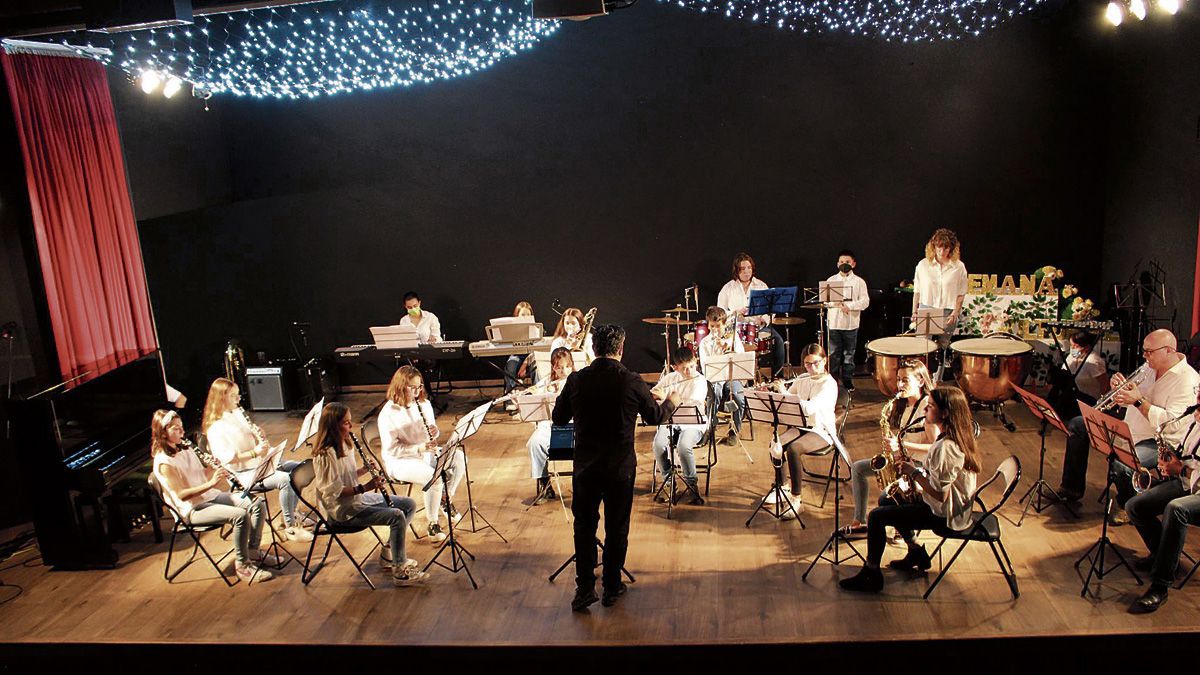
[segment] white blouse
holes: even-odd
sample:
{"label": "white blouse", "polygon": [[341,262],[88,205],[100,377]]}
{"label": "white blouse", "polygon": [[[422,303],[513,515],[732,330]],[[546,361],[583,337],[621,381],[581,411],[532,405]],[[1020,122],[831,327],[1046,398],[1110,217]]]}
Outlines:
{"label": "white blouse", "polygon": [[959,531],[967,529],[971,524],[972,505],[970,501],[976,489],[976,473],[964,470],[965,455],[957,444],[952,440],[943,436],[932,445],[924,464],[930,484],[944,494],[944,500],[938,500],[927,492],[922,491],[922,498],[934,514],[946,517],[947,528]]}
{"label": "white blouse", "polygon": [[[715,334],[710,332],[699,342],[697,355],[701,372],[703,373],[706,362],[709,357],[722,355],[728,353],[720,347],[718,338]],[[742,353],[746,350],[735,332],[732,338],[733,353]]]}
{"label": "white blouse", "polygon": [[[702,416],[707,415],[705,403],[708,396],[708,388],[706,379],[699,372],[693,375],[685,376],[673,370],[661,378],[653,389],[661,393],[665,396],[674,391],[678,392],[681,405],[693,405],[698,408]],[[707,424],[682,424],[678,426],[682,429],[694,429],[703,430],[707,428]]]}
{"label": "white blouse", "polygon": [[964,263],[960,260],[951,261],[944,265],[921,258],[916,267],[914,277],[914,287],[919,304],[942,309],[954,309],[958,297],[967,294],[968,276]]}
{"label": "white blouse", "polygon": [[331,520],[340,522],[348,520],[361,510],[364,506],[361,494],[342,495],[343,488],[358,486],[358,469],[354,453],[344,448],[342,457],[338,458],[332,447],[327,446],[313,454],[314,484],[320,509]]}
{"label": "white blouse", "polygon": [[236,410],[229,410],[205,431],[211,453],[226,467],[233,472],[243,485],[249,485],[253,480],[256,471],[261,461],[258,456],[250,459],[238,459],[238,454],[255,450],[259,444],[258,438],[244,416]]}
{"label": "white blouse", "polygon": [[419,344],[428,344],[432,342],[442,342],[440,322],[437,316],[431,312],[422,309],[421,316],[421,320],[419,324],[414,323],[411,316],[406,313],[401,319],[398,324],[399,326],[416,328],[418,339]]}
{"label": "white blouse", "polygon": [[[582,352],[586,355],[588,363],[596,359],[593,346],[592,334],[589,332],[584,339]],[[563,348],[567,348],[569,338],[565,336],[561,336],[553,338],[550,349],[552,353],[553,349]]]}
{"label": "white blouse", "polygon": [[403,459],[423,459],[429,437],[425,419],[431,425],[436,424],[433,407],[427,400],[419,403],[419,413],[417,404],[401,406],[391,401],[387,402],[378,414],[378,428],[381,440],[384,464]]}
{"label": "white blouse", "polygon": [[[752,277],[748,288],[744,287],[738,279],[732,279],[725,284],[719,292],[717,302],[717,306],[724,308],[733,316],[739,310],[748,308],[750,291],[757,290],[766,290],[770,287],[764,282],[756,277]],[[763,320],[766,324],[770,322],[769,314],[752,318]],[[749,320],[738,316],[738,320]]]}
{"label": "white blouse", "polygon": [[211,501],[221,494],[219,489],[212,488],[188,500],[180,499],[171,489],[161,468],[168,465],[174,468],[186,487],[194,487],[202,484],[208,480],[204,466],[192,450],[180,449],[173,457],[164,452],[155,453],[153,457],[153,470],[158,477],[165,497],[182,517],[187,518],[195,506]]}
{"label": "white blouse", "polygon": [[800,405],[811,426],[812,430],[832,445],[840,447],[840,440],[837,436],[836,408],[838,395],[837,379],[825,374],[824,378],[801,377],[794,382],[789,390],[790,394],[797,395],[801,400]]}

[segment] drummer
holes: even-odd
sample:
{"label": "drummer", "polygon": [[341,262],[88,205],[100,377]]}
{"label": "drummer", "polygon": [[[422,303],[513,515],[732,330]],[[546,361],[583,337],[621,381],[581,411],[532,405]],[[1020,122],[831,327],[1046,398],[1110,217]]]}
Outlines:
{"label": "drummer", "polygon": [[[733,317],[720,306],[710,306],[705,314],[710,332],[699,343],[697,349],[701,373],[703,373],[708,358],[729,353],[741,353],[745,351],[736,331]],[[730,399],[732,420],[730,429],[721,442],[726,445],[735,445],[740,434],[745,402],[742,382],[735,380],[714,383],[714,394],[709,415],[715,414],[717,407],[728,392]]]}
{"label": "drummer", "polygon": [[732,278],[719,291],[717,305],[731,314],[733,319],[738,322],[749,322],[758,327],[759,331],[769,334],[773,340],[771,369],[773,374],[778,374],[785,364],[785,346],[782,337],[770,324],[771,315],[745,316],[749,303],[749,295],[752,290],[766,290],[770,287],[755,275],[755,263],[751,256],[743,252],[734,257],[732,268]]}
{"label": "drummer", "polygon": [[829,354],[829,372],[840,380],[845,390],[854,392],[852,377],[855,369],[854,360],[861,314],[869,305],[869,296],[866,282],[854,273],[856,266],[856,259],[854,253],[848,249],[840,252],[837,261],[838,273],[828,278],[827,282],[848,286],[848,291],[844,294],[845,300],[828,304]]}
{"label": "drummer", "polygon": [[955,233],[947,228],[938,228],[925,245],[925,255],[915,267],[912,315],[916,315],[919,309],[940,309],[946,316],[945,332],[936,337],[942,352],[942,362],[933,380],[940,382],[946,361],[945,350],[958,323],[967,288],[967,271],[964,264],[960,259],[960,243]]}

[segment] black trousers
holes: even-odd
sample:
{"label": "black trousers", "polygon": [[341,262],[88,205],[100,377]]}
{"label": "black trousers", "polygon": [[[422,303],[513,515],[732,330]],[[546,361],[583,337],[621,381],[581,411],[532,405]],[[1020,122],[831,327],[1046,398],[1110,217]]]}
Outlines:
{"label": "black trousers", "polygon": [[879,566],[886,546],[885,527],[890,525],[896,529],[906,542],[912,542],[914,529],[932,529],[936,526],[945,524],[945,517],[936,515],[924,501],[913,503],[897,503],[890,499],[882,498],[879,506],[869,513],[867,522],[868,534],[868,547],[867,562],[873,566]]}
{"label": "black trousers", "polygon": [[621,582],[621,571],[625,562],[627,550],[635,471],[631,468],[614,472],[595,470],[573,475],[572,511],[574,518],[574,541],[576,560],[576,588],[592,589],[595,585],[596,549],[596,535],[599,522],[599,507],[604,503],[605,532],[602,580],[604,589],[617,589]]}

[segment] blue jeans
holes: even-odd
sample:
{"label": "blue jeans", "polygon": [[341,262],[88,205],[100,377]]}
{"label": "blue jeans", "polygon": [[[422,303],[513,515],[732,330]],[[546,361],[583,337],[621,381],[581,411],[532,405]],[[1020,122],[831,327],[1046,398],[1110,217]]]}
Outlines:
{"label": "blue jeans", "polygon": [[831,374],[839,378],[845,387],[849,388],[852,384],[852,377],[855,369],[854,360],[857,341],[858,329],[848,330],[838,330],[830,329],[829,334],[829,361]]}
{"label": "blue jeans", "polygon": [[[515,388],[519,381],[518,375],[521,365],[526,359],[526,355],[509,355],[504,366],[504,394],[510,393]],[[537,382],[536,370],[536,366],[535,362],[531,360],[526,372],[526,376],[533,382]]]}
{"label": "blue jeans", "polygon": [[298,504],[298,500],[291,486],[290,473],[295,467],[299,466],[300,462],[290,461],[281,461],[276,471],[254,486],[251,492],[260,493],[279,490],[279,499],[284,521],[286,527],[293,527],[296,523],[295,513]]}
{"label": "blue jeans", "polygon": [[231,538],[234,543],[236,562],[243,565],[248,562],[251,550],[257,552],[260,544],[263,524],[263,499],[244,497],[239,493],[235,494],[223,492],[212,500],[196,506],[185,520],[195,526],[214,525],[229,522],[233,529]]}
{"label": "blue jeans", "polygon": [[382,496],[377,492],[361,495],[365,506],[351,518],[338,524],[351,526],[390,525],[390,546],[394,571],[402,568],[406,560],[405,538],[407,525],[412,519],[416,506],[415,500],[407,497],[395,495],[388,495],[389,504],[384,505]]}
{"label": "blue jeans", "polygon": [[[675,427],[680,430],[675,449],[675,456],[683,470],[684,479],[691,487],[695,488],[697,483],[696,463],[694,449],[699,443],[703,435],[703,429]],[[657,430],[653,443],[653,450],[658,466],[664,477],[672,471],[669,455],[669,433],[672,428],[667,425],[660,425]]]}
{"label": "blue jeans", "polygon": [[531,477],[536,479],[547,477],[548,454],[551,437],[551,425],[549,421],[536,423],[534,431],[526,442],[530,455]]}
{"label": "blue jeans", "polygon": [[733,380],[725,382],[712,384],[715,394],[711,400],[709,415],[715,415],[719,404],[724,398],[725,393],[728,389],[731,399],[734,403],[735,407],[732,417],[735,431],[740,434],[743,414],[746,405],[744,396],[742,392],[743,386],[740,381]]}
{"label": "blue jeans", "polygon": [[1151,580],[1152,584],[1165,588],[1173,583],[1175,570],[1184,546],[1188,524],[1200,524],[1200,495],[1189,495],[1180,479],[1172,479],[1161,483],[1140,494],[1128,499],[1127,510],[1131,521],[1136,527],[1154,561]]}

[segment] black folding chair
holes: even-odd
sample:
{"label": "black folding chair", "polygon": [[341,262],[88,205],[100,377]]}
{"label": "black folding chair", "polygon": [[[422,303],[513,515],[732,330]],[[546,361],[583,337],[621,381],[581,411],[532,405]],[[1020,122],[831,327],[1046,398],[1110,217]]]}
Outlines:
{"label": "black folding chair", "polygon": [[[960,545],[947,564],[942,566],[939,574],[922,597],[927,599],[969,542],[987,542],[1012,593],[1014,600],[1019,597],[1019,591],[1012,563],[1002,543],[999,521],[995,514],[1005,503],[1015,490],[1021,476],[1021,466],[1018,458],[1014,455],[1001,462],[993,476],[977,488],[971,500],[971,504],[978,504],[982,511],[973,511],[971,526],[961,531],[950,530],[944,524],[933,528],[933,532],[943,538],[933,553],[940,556],[942,546],[949,540],[961,541]],[[1004,481],[1004,491],[999,501],[989,509],[979,496],[982,492],[1002,477]]]}
{"label": "black folding chair", "polygon": [[[214,559],[200,539],[201,534],[211,531],[219,531],[223,524],[197,526],[190,523],[164,498],[163,489],[152,470],[147,480],[154,498],[166,509],[174,521],[174,525],[170,534],[167,559],[164,568],[164,578],[170,583],[196,560],[196,553],[200,550],[229,588],[238,582],[236,572],[231,579],[222,569],[221,565],[233,551],[232,547],[218,559]],[[194,542],[188,561],[173,572],[170,570],[176,538],[181,531],[186,532]]]}
{"label": "black folding chair", "polygon": [[[372,416],[360,425],[360,438],[366,452],[371,460],[382,470],[385,477],[393,494],[399,494],[401,489],[405,489],[405,496],[411,497],[413,489],[413,484],[407,481],[395,480],[387,473],[381,460],[382,448],[382,440],[378,430],[378,416]],[[415,517],[409,521],[410,531],[415,541],[424,538],[415,525]],[[417,508],[414,514],[424,511],[423,500],[419,500]]]}
{"label": "black folding chair", "polygon": [[[373,591],[376,586],[363,569],[363,563],[368,560],[377,548],[385,548],[385,544],[371,526],[351,526],[334,523],[327,520],[321,512],[303,496],[303,490],[311,484],[315,477],[312,460],[308,459],[293,469],[290,475],[291,484],[300,502],[318,519],[306,558],[303,564],[302,583],[308,585],[316,576],[324,564],[335,541]],[[366,530],[370,532],[377,542],[361,560],[356,559],[344,543],[339,535],[358,533]],[[329,537],[322,558],[314,567],[311,562],[317,541],[323,536]],[[391,561],[396,565],[403,565],[404,561]]]}
{"label": "black folding chair", "polygon": [[[803,453],[800,458],[805,482],[824,484],[820,508],[824,508],[831,482],[837,479],[847,483],[849,478],[836,476],[836,463],[840,460],[840,455],[833,444],[826,444],[826,446]],[[851,393],[845,389],[839,389],[837,404],[841,411],[837,421],[837,434],[839,439],[844,438],[843,432],[852,403]],[[824,457],[831,456],[828,472],[811,474],[803,465],[804,457]]]}

